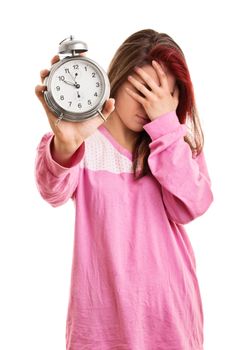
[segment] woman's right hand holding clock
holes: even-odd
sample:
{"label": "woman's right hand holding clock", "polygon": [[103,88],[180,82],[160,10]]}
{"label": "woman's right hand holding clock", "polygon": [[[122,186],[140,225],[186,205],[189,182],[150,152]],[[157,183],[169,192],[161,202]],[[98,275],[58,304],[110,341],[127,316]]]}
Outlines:
{"label": "woman's right hand holding clock", "polygon": [[[95,132],[98,127],[104,122],[102,118],[98,115],[93,118],[78,122],[72,122],[64,120],[58,123],[58,118],[50,109],[45,101],[44,96],[44,92],[46,89],[45,85],[37,85],[35,89],[36,95],[42,104],[46,113],[52,130],[54,134],[53,142],[51,146],[51,150],[53,159],[60,164],[64,166],[68,165],[70,159],[75,152],[84,141],[88,137]],[[115,102],[113,98],[106,100],[102,113],[106,119],[112,113],[114,109],[114,104]],[[40,72],[41,82],[43,83],[45,78],[49,75],[50,71],[46,69]],[[60,59],[58,55],[57,55],[52,58],[51,63],[52,65],[59,61]]]}

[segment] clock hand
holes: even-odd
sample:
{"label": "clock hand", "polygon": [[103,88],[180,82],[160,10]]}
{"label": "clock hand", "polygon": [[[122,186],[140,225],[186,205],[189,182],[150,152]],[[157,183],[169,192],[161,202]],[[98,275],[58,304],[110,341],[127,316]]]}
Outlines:
{"label": "clock hand", "polygon": [[77,83],[76,79],[78,75],[78,73],[75,73],[75,79],[69,71],[69,74],[74,82],[74,85],[77,89],[81,86]]}
{"label": "clock hand", "polygon": [[74,82],[75,83],[76,83],[75,79],[69,71],[69,74]]}
{"label": "clock hand", "polygon": [[79,93],[80,92],[79,88],[80,90],[80,83],[79,85],[76,81],[75,84],[74,84],[77,90],[77,97],[80,98],[81,97]]}
{"label": "clock hand", "polygon": [[73,83],[65,80],[61,80],[67,84],[74,86],[77,86]]}
{"label": "clock hand", "polygon": [[75,77],[74,79],[70,72],[69,73],[71,77],[74,82],[74,86],[78,89],[80,88],[80,85],[77,83],[76,78],[78,75],[78,73],[75,73]]}
{"label": "clock hand", "polygon": [[75,84],[76,82],[77,84],[76,79],[78,75],[78,73],[75,73],[75,79],[70,72],[69,73],[71,77]]}

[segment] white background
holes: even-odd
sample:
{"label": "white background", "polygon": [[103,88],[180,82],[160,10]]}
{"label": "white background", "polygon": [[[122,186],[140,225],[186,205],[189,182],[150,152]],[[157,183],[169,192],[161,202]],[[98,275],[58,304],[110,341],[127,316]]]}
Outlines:
{"label": "white background", "polygon": [[1,111],[0,134],[1,166],[0,196],[1,200],[0,241],[0,349],[9,350],[21,349],[28,350],[65,350],[65,325],[68,302],[73,240],[74,210],[72,201],[59,208],[53,208],[40,197],[34,181],[34,163],[37,145],[44,133],[50,130],[45,114],[34,93],[35,86],[40,83],[39,74],[41,69],[50,68],[50,60],[57,52],[58,42],[72,34],[87,42],[89,47],[88,56],[96,61],[106,69],[117,48],[130,34],[141,29],[150,28],[169,34],[181,47],[186,57],[193,83],[199,113],[205,137],[205,155],[212,182],[214,202],[205,214],[186,226],[196,256],[197,270],[203,303],[205,320],[205,350],[233,350],[232,297],[233,293],[232,280],[233,255],[232,250],[232,156],[232,38],[229,34],[233,32],[230,1],[147,1],[105,1],[23,1],[6,1],[1,10],[1,57]]}

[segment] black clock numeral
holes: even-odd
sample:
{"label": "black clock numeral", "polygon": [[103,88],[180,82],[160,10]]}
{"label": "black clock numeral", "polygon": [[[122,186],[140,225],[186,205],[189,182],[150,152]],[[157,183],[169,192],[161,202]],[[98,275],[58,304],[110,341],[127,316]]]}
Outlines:
{"label": "black clock numeral", "polygon": [[77,64],[75,65],[73,65],[74,70],[75,69],[79,69],[79,65]]}
{"label": "black clock numeral", "polygon": [[98,95],[96,91],[94,94],[94,96],[96,96],[97,98]]}
{"label": "black clock numeral", "polygon": [[72,105],[72,101],[68,101],[70,107]]}
{"label": "black clock numeral", "polygon": [[60,81],[64,81],[65,79],[65,77],[64,76],[60,76],[58,77]]}
{"label": "black clock numeral", "polygon": [[65,73],[69,73],[68,74],[70,73],[69,68],[65,68]]}
{"label": "black clock numeral", "polygon": [[88,105],[92,105],[92,101],[90,100],[88,100]]}
{"label": "black clock numeral", "polygon": [[60,91],[60,86],[56,86],[56,90],[59,91]]}
{"label": "black clock numeral", "polygon": [[84,67],[85,71],[87,71],[87,66]]}
{"label": "black clock numeral", "polygon": [[96,77],[96,73],[94,71],[92,74],[92,78],[95,78]]}
{"label": "black clock numeral", "polygon": [[96,82],[96,87],[99,87],[100,85],[100,83],[98,82]]}
{"label": "black clock numeral", "polygon": [[78,105],[78,108],[82,108],[82,104],[80,102]]}
{"label": "black clock numeral", "polygon": [[64,100],[64,95],[60,95],[60,100]]}

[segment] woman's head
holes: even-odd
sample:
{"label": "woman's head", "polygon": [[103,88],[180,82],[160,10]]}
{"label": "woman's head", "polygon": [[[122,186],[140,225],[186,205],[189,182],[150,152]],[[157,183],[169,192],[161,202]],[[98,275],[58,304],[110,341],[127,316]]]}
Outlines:
{"label": "woman's head", "polygon": [[[125,126],[127,128],[136,133],[143,131],[143,125],[151,121],[146,112],[142,104],[137,101],[127,92],[127,88],[143,97],[145,96],[133,86],[133,85],[127,80],[122,82],[116,91],[114,95],[115,101],[115,110],[112,115],[117,114],[117,116]],[[141,67],[143,67],[143,71],[149,75],[155,82],[158,86],[160,83],[160,81],[156,71],[151,64],[146,64]],[[162,67],[167,77],[167,81],[169,86],[170,92],[172,95],[175,88],[175,84],[176,84],[174,76],[167,71],[166,67]],[[131,75],[134,78],[148,89],[151,89],[146,83],[136,72],[132,72]]]}
{"label": "woman's head", "polygon": [[[136,32],[128,37],[117,50],[111,62],[108,70],[108,74],[111,86],[111,97],[116,98],[118,92],[123,83],[126,83],[128,75],[133,75],[135,66],[146,66],[151,65],[152,60],[158,61],[164,69],[170,80],[170,88],[173,84],[172,81],[179,87],[179,103],[176,110],[180,123],[185,123],[189,124],[190,131],[190,135],[185,137],[185,141],[188,142],[193,151],[200,153],[203,143],[203,135],[198,117],[195,101],[193,87],[184,55],[178,44],[167,34],[157,32],[151,29],[146,29]],[[146,142],[147,144],[151,141],[143,128],[138,138],[138,147]],[[149,146],[146,153],[146,147],[140,147],[144,148],[144,152],[135,149],[135,157],[140,153],[149,156]],[[144,162],[146,165],[146,158]]]}

